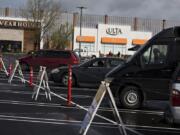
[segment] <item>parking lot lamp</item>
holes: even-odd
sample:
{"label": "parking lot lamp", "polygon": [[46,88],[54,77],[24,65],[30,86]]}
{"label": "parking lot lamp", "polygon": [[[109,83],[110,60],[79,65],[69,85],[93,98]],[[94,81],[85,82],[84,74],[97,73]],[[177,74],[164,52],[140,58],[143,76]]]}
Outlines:
{"label": "parking lot lamp", "polygon": [[[80,6],[82,7],[78,7],[76,8],[80,9],[80,39],[82,35],[82,17],[83,9],[86,9],[86,7]],[[79,57],[81,57],[81,39],[79,42]]]}

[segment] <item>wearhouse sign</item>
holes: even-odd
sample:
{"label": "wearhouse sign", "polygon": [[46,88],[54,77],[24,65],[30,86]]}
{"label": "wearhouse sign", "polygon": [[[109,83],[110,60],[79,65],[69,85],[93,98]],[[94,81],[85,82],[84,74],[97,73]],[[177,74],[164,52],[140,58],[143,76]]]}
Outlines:
{"label": "wearhouse sign", "polygon": [[40,26],[40,23],[38,23],[38,24],[33,22],[27,21],[21,21],[7,20],[0,20],[0,27],[7,27],[11,28],[9,27],[22,28],[36,28]]}

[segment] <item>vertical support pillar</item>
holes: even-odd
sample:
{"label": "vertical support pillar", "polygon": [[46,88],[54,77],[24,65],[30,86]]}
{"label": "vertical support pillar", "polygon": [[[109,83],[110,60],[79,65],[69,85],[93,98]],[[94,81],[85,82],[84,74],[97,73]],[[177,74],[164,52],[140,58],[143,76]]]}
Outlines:
{"label": "vertical support pillar", "polygon": [[68,97],[67,95],[68,106],[72,105],[71,104],[72,98],[72,66],[70,63],[68,66]]}
{"label": "vertical support pillar", "polygon": [[0,72],[2,69],[2,64],[3,66],[2,61],[2,57],[0,55]]}
{"label": "vertical support pillar", "polygon": [[34,67],[30,66],[30,70],[29,83],[30,87],[34,86],[33,85],[33,68]]}
{"label": "vertical support pillar", "polygon": [[138,19],[136,16],[134,19],[134,24],[133,25],[134,31],[137,31],[138,27],[137,29]]}
{"label": "vertical support pillar", "polygon": [[105,15],[105,18],[104,23],[107,24],[108,24],[108,15]]}
{"label": "vertical support pillar", "polygon": [[8,17],[9,15],[9,8],[7,6],[5,9],[5,17]]}
{"label": "vertical support pillar", "polygon": [[70,49],[74,50],[74,37],[75,39],[74,34],[74,29],[77,24],[77,21],[78,13],[73,13],[73,28],[72,41],[72,48]]}
{"label": "vertical support pillar", "polygon": [[162,30],[164,30],[166,25],[166,20],[164,18],[162,21]]}

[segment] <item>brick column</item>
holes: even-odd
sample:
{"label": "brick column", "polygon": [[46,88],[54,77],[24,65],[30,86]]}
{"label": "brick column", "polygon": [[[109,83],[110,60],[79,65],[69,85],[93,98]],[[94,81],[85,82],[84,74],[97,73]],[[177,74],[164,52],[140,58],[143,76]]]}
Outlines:
{"label": "brick column", "polygon": [[135,16],[134,21],[133,27],[134,31],[137,31],[138,27],[137,26],[138,22],[138,18],[136,17]]}
{"label": "brick column", "polygon": [[166,24],[166,20],[162,20],[162,30],[165,29]]}
{"label": "brick column", "polygon": [[103,16],[105,17],[104,22],[106,24],[108,24],[108,15]]}
{"label": "brick column", "polygon": [[8,17],[9,15],[9,8],[5,8],[5,17]]}

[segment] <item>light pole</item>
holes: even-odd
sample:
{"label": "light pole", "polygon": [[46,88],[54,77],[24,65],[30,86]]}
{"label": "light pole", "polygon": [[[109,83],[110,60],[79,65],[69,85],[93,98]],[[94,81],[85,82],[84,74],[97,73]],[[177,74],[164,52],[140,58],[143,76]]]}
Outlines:
{"label": "light pole", "polygon": [[[82,13],[83,9],[86,9],[86,7],[80,6],[82,7],[78,7],[76,8],[80,9],[80,39],[82,35]],[[81,57],[81,39],[79,42],[79,57]]]}

